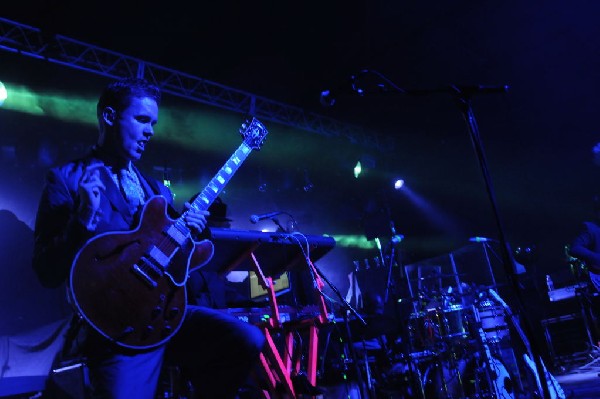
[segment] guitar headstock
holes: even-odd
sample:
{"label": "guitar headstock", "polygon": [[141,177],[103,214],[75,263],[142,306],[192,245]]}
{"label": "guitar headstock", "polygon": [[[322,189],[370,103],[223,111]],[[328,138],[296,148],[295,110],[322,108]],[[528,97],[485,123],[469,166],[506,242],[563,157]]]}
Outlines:
{"label": "guitar headstock", "polygon": [[251,121],[246,120],[241,126],[240,133],[244,139],[244,142],[254,150],[259,150],[263,143],[268,132],[265,126],[259,121],[253,117]]}

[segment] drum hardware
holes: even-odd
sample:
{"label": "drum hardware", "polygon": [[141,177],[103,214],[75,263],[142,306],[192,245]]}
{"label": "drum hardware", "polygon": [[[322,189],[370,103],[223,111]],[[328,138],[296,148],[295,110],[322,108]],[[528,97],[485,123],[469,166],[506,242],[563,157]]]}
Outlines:
{"label": "drum hardware", "polygon": [[[409,354],[391,367],[385,386],[398,385],[400,380],[412,382],[413,396],[404,392],[404,397],[414,397],[418,387],[422,388],[424,399],[443,398],[473,398],[514,399],[519,379],[516,386],[512,374],[504,362],[503,348],[509,343],[511,333],[504,304],[481,288],[469,293],[477,298],[468,304],[458,304],[456,295],[441,296],[444,306],[432,307],[422,307],[410,314],[407,322]],[[420,293],[420,299],[433,299]]]}
{"label": "drum hardware", "polygon": [[460,359],[452,356],[448,359],[440,359],[439,361],[433,362],[427,368],[424,375],[425,394],[427,399],[432,398],[448,399],[453,398],[464,398],[467,394],[464,384],[464,377],[466,374],[469,361],[466,359]]}
{"label": "drum hardware", "polygon": [[425,395],[423,383],[423,377],[421,369],[418,364],[410,361],[400,360],[391,366],[388,372],[386,373],[381,393],[390,397],[396,398],[399,393],[401,398],[420,398],[425,399]]}
{"label": "drum hardware", "polygon": [[[537,384],[538,392],[541,396],[545,396],[539,388],[541,388],[541,381],[536,362],[532,360],[528,353],[532,354],[530,345],[527,337],[521,328],[519,323],[515,316],[512,313],[509,306],[504,301],[493,289],[489,289],[489,295],[502,305],[514,329],[519,335],[523,344],[527,347],[527,353],[522,354],[526,365],[530,368],[534,375]],[[544,373],[543,377],[546,382],[546,387],[550,395],[551,399],[566,399],[566,396],[559,383],[547,369],[543,361],[540,356],[539,360],[540,366],[543,369]]]}
{"label": "drum hardware", "polygon": [[[466,294],[448,291],[441,293],[423,290],[418,292],[418,298],[409,298],[416,306],[403,325],[405,350],[402,356],[393,358],[391,365],[384,373],[383,388],[403,398],[438,399],[463,399],[468,398],[511,399],[532,393],[529,385],[522,386],[521,375],[528,370],[520,352],[515,356],[514,350],[524,350],[518,344],[518,320],[514,319],[511,310],[494,289],[487,286],[474,286],[472,290],[465,290],[470,297],[470,301],[464,301]],[[559,387],[552,390],[557,394],[554,399],[563,399]],[[434,302],[440,306],[428,306]],[[512,343],[519,346],[513,349]],[[552,382],[552,377],[545,376]]]}
{"label": "drum hardware", "polygon": [[493,356],[487,343],[486,333],[484,332],[483,328],[479,328],[479,333],[485,357],[484,364],[487,385],[493,398],[498,399],[514,399],[514,390],[511,378],[506,368],[499,359]]}

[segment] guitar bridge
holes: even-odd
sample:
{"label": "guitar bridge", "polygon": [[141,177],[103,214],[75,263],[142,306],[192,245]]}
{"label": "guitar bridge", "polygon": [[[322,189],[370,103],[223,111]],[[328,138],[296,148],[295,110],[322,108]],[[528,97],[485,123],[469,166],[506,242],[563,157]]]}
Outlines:
{"label": "guitar bridge", "polygon": [[[143,282],[147,284],[151,288],[156,288],[159,284],[147,273],[138,264],[134,264],[132,268],[133,271],[136,276],[140,277]],[[149,262],[146,258],[142,258],[142,263],[143,261],[147,269],[149,269],[154,272],[159,276],[163,275],[156,267]]]}

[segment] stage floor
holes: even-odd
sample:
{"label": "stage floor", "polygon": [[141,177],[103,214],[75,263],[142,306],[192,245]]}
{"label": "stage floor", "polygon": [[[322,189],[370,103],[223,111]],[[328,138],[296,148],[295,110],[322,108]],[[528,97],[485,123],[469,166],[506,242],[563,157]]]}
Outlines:
{"label": "stage floor", "polygon": [[587,367],[583,369],[574,369],[562,375],[556,375],[555,377],[561,386],[567,398],[580,399],[596,399],[600,397],[600,379],[599,375],[600,371],[600,367],[597,366],[593,367]]}

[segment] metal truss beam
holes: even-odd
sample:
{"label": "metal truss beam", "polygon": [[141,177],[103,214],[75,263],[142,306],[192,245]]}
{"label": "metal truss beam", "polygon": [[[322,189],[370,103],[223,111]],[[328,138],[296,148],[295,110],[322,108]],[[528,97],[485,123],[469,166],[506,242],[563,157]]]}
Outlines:
{"label": "metal truss beam", "polygon": [[194,101],[252,116],[311,132],[331,137],[343,137],[355,144],[388,152],[392,147],[388,139],[383,142],[379,136],[364,129],[313,113],[306,112],[301,108],[275,101],[250,93],[228,87],[211,81],[88,44],[60,35],[46,35],[40,29],[2,18],[0,18],[0,50],[8,51],[108,77],[117,78],[128,76],[144,77],[160,86],[164,92]]}

